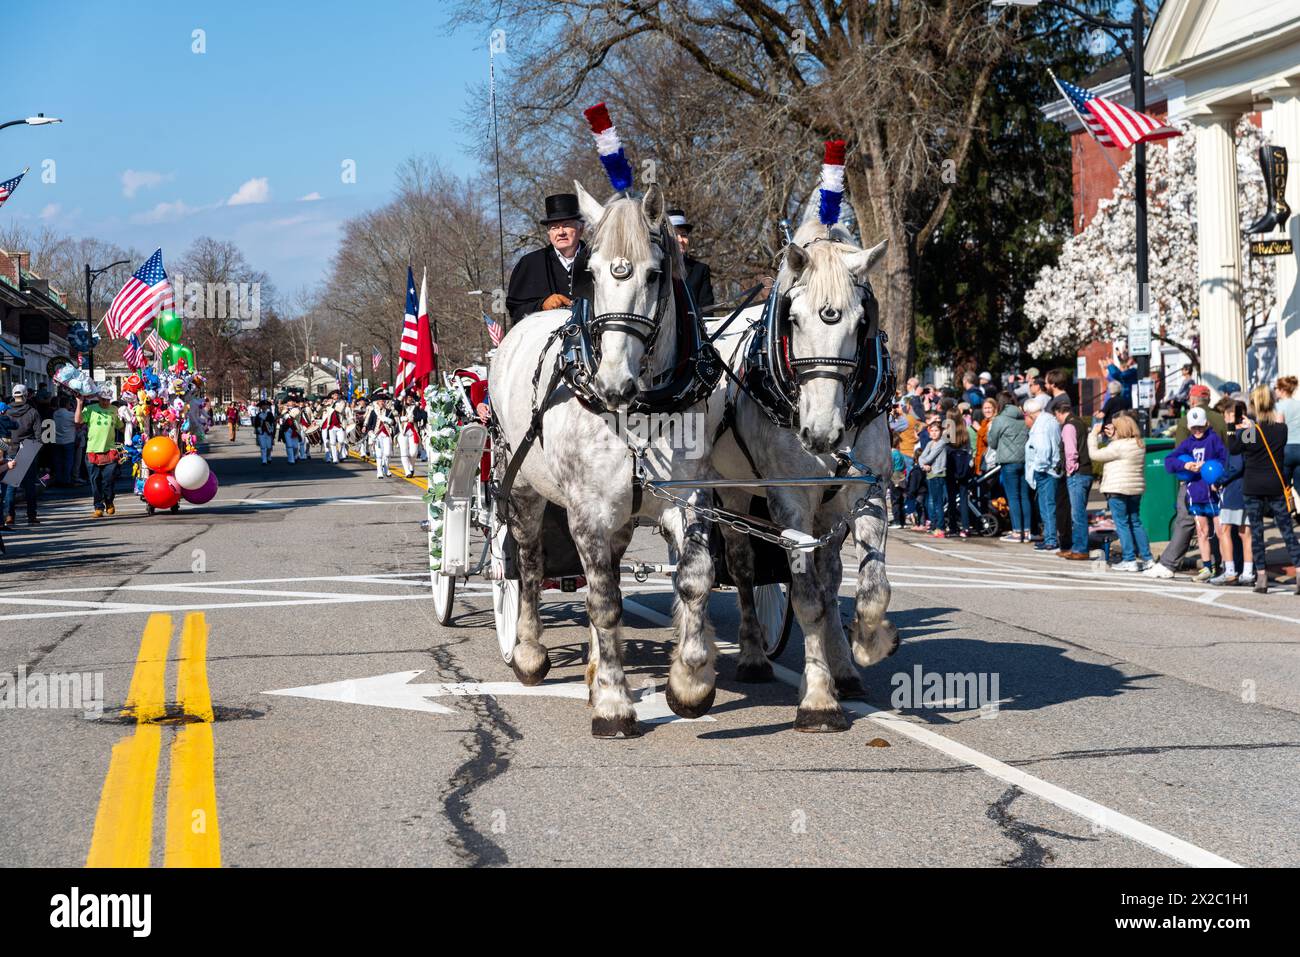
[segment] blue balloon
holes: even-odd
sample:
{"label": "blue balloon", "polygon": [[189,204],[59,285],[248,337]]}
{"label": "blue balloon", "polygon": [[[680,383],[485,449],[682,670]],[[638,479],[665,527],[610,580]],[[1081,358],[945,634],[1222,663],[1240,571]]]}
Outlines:
{"label": "blue balloon", "polygon": [[1200,477],[1207,483],[1213,485],[1218,483],[1223,477],[1225,473],[1225,469],[1224,465],[1220,460],[1214,459],[1210,459],[1203,464],[1200,473]]}

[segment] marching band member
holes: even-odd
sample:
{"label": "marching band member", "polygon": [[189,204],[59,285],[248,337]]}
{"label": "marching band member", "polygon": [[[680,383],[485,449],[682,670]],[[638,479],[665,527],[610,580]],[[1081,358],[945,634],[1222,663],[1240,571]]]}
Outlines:
{"label": "marching band member", "polygon": [[358,451],[361,457],[369,459],[372,454],[371,436],[368,430],[367,422],[369,417],[369,407],[365,397],[360,397],[354,402],[353,412],[355,427],[355,434],[354,439],[358,446]]}
{"label": "marching band member", "polygon": [[263,465],[269,464],[276,434],[276,418],[272,410],[270,400],[263,399],[258,402],[258,412],[253,416],[252,424],[261,455],[261,461]]}
{"label": "marching band member", "polygon": [[347,456],[346,423],[346,403],[341,399],[337,399],[331,406],[327,407],[321,422],[322,435],[326,443],[326,460],[337,464],[342,462]]}
{"label": "marching band member", "polygon": [[400,418],[399,448],[403,469],[408,477],[415,475],[414,462],[418,460],[422,444],[420,438],[424,425],[427,420],[427,414],[420,406],[414,392],[408,392],[405,398]]}
{"label": "marching band member", "polygon": [[373,395],[374,405],[366,420],[365,430],[373,439],[374,456],[377,470],[376,478],[392,477],[388,465],[393,446],[393,440],[398,432],[397,419],[388,407],[388,395],[383,392],[378,392]]}
{"label": "marching band member", "polygon": [[285,445],[288,462],[291,466],[299,459],[304,457],[303,453],[304,439],[303,429],[296,400],[291,398],[286,401],[285,411],[280,420],[280,435]]}

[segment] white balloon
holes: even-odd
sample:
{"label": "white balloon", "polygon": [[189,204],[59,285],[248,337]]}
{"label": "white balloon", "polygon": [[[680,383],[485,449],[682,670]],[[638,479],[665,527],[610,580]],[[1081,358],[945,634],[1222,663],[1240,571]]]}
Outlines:
{"label": "white balloon", "polygon": [[181,457],[174,470],[173,476],[182,489],[194,491],[202,487],[207,482],[210,472],[210,468],[204,459],[196,453],[189,453]]}

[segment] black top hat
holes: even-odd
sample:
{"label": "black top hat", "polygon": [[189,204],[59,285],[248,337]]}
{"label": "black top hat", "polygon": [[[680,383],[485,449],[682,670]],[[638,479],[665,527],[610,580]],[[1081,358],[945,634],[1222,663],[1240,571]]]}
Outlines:
{"label": "black top hat", "polygon": [[560,193],[545,197],[545,202],[546,216],[538,221],[544,226],[554,222],[575,219],[581,220],[577,195],[573,193]]}
{"label": "black top hat", "polygon": [[679,208],[669,208],[666,212],[669,221],[678,232],[688,233],[693,229],[693,225],[688,221],[683,209]]}

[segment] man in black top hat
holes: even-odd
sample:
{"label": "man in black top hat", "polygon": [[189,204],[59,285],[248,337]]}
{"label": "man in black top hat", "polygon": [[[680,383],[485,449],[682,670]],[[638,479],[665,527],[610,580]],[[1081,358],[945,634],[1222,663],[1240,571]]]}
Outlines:
{"label": "man in black top hat", "polygon": [[672,208],[667,211],[668,217],[674,228],[681,248],[686,269],[685,282],[698,309],[703,313],[715,303],[711,282],[711,270],[707,264],[688,255],[689,235],[693,228],[681,208]]}
{"label": "man in black top hat", "polygon": [[562,193],[545,197],[546,216],[538,222],[546,227],[549,246],[525,254],[515,266],[510,277],[506,303],[511,326],[530,313],[572,305],[573,296],[573,279],[586,269],[588,249],[581,239],[584,227],[575,193]]}

